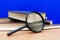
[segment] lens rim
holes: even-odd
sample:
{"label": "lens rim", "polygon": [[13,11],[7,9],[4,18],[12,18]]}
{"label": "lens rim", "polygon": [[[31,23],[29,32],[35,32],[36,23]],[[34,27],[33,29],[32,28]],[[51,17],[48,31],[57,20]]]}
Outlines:
{"label": "lens rim", "polygon": [[[28,30],[32,30],[30,31],[37,33],[42,31],[44,27],[45,23],[44,24],[44,19],[41,14],[41,13],[34,11],[35,12],[31,12],[28,14],[27,13],[26,20],[26,27],[30,29]],[[31,14],[32,13],[36,13],[37,14],[41,17],[43,22],[43,26],[41,30],[39,31],[35,31],[30,28],[27,21],[28,17],[29,14]]]}

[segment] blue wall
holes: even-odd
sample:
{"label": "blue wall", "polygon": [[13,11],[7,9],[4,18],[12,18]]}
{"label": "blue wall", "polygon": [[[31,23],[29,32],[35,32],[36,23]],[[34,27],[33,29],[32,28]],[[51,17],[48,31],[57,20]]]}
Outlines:
{"label": "blue wall", "polygon": [[4,18],[8,17],[8,11],[11,11],[9,10],[14,11],[21,11],[19,10],[25,11],[23,10],[28,11],[37,11],[46,12],[48,19],[54,20],[53,21],[53,23],[56,24],[60,24],[60,1],[58,0],[0,0],[0,18]]}
{"label": "blue wall", "polygon": [[47,12],[48,19],[54,20],[53,21],[53,23],[56,24],[60,24],[60,0],[43,0],[43,9],[42,10],[46,12]]}
{"label": "blue wall", "polygon": [[23,10],[28,11],[41,11],[42,9],[42,5],[41,0],[2,0],[4,1],[0,0],[0,18],[3,18],[8,16],[7,12],[11,10],[12,11],[21,11],[19,10],[25,11]]}

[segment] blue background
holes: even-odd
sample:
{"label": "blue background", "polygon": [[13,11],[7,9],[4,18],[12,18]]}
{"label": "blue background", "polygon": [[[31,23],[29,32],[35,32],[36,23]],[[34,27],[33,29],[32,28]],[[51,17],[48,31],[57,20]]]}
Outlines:
{"label": "blue background", "polygon": [[53,20],[53,23],[56,24],[60,24],[60,0],[0,0],[0,18],[7,18],[8,16],[8,11],[35,11],[46,12],[48,19]]}

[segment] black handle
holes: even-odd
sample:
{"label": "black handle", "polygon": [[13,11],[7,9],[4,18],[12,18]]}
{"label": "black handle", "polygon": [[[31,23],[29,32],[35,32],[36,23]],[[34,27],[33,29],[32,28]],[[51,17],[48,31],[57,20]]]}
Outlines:
{"label": "black handle", "polygon": [[22,26],[24,27],[21,27],[8,33],[6,34],[9,36],[16,32],[21,30],[22,29],[26,27],[27,26]]}

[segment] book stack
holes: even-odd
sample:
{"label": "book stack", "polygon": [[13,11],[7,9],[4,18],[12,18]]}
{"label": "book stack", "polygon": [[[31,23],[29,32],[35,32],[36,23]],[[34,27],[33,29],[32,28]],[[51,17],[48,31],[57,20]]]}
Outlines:
{"label": "book stack", "polygon": [[[26,17],[27,14],[31,12],[30,11],[26,12],[27,11],[10,11],[9,10],[8,15],[9,13],[8,18],[0,18],[0,27],[1,25],[0,30],[13,30],[22,26],[24,26]],[[43,17],[45,20],[45,24],[50,25],[52,25],[52,20],[46,20],[47,16],[46,18],[46,13],[44,12],[40,12]]]}
{"label": "book stack", "polygon": [[[30,13],[30,11],[28,12],[24,11],[10,11],[8,12],[9,16],[8,16],[11,21],[18,22],[25,22],[26,16],[29,12]],[[46,20],[47,16],[46,18],[46,13],[44,12],[40,12],[43,17],[45,20],[45,24],[50,25],[52,24],[52,20]],[[39,19],[39,18],[38,17],[38,19]]]}

